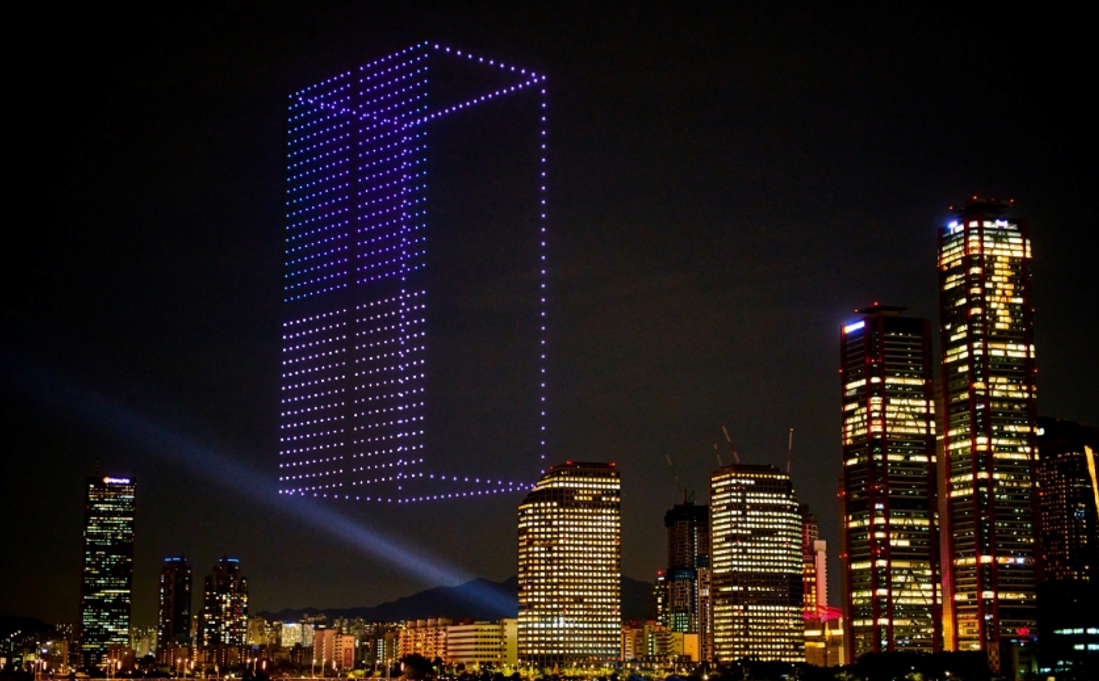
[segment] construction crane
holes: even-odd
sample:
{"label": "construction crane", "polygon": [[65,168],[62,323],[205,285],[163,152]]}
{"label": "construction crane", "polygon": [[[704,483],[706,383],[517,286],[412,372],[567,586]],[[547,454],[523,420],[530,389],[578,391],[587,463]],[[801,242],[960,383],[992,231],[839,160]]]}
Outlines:
{"label": "construction crane", "polygon": [[788,475],[791,473],[792,459],[792,447],[794,431],[794,427],[790,427],[788,437],[788,445],[787,460],[786,471]]}
{"label": "construction crane", "polygon": [[734,459],[734,464],[740,464],[740,460],[737,451],[734,446],[728,431],[725,424],[721,422],[721,429],[727,442]]}
{"label": "construction crane", "polygon": [[671,470],[677,491],[685,495],[685,488],[680,479],[676,468],[669,454],[665,454],[664,458],[665,458],[667,464]]}

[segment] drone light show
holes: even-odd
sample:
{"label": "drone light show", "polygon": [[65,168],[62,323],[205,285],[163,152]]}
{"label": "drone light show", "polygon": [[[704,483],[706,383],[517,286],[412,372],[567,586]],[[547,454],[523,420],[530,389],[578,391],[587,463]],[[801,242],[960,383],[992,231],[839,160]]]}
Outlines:
{"label": "drone light show", "polygon": [[546,76],[503,62],[426,41],[292,93],[288,110],[278,489],[283,494],[363,502],[406,503],[497,494],[528,489],[544,466],[546,454]]}

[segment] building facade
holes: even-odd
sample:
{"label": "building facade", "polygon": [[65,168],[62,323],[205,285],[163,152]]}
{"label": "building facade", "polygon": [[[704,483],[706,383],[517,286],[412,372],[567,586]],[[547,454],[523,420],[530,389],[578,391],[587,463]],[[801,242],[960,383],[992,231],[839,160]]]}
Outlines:
{"label": "building facade", "polygon": [[614,463],[569,462],[549,468],[518,508],[518,653],[520,664],[543,668],[589,662],[611,662],[620,658],[621,628],[620,477]]}
{"label": "building facade", "polygon": [[165,558],[160,574],[159,583],[158,618],[156,641],[157,658],[160,663],[171,663],[181,655],[189,657],[192,602],[193,575],[191,567],[183,555]]}
{"label": "building facade", "polygon": [[437,657],[446,661],[448,654],[448,629],[452,623],[451,619],[443,618],[429,618],[407,621],[399,636],[399,657],[402,658],[408,655],[417,654],[421,655],[429,660],[433,660]]}
{"label": "building facade", "polygon": [[[279,480],[280,493],[378,502],[413,501],[524,489],[524,483],[499,478],[526,473],[544,457],[544,399],[520,399],[532,391],[543,395],[545,347],[545,76],[435,44],[421,43],[296,91],[289,97],[287,143]],[[480,292],[467,281],[486,271],[510,289],[507,301],[493,303],[493,313],[511,314],[507,330],[468,298]],[[491,157],[492,163],[465,162],[463,142],[492,132],[515,135],[471,151],[509,149],[520,161]],[[462,245],[463,258],[488,257],[504,247],[507,255],[483,267],[453,258],[453,248]],[[473,380],[490,373],[497,377],[492,390],[480,390],[477,401],[467,399]],[[471,469],[486,452],[502,452],[490,477]],[[485,178],[475,198],[453,188],[472,175]],[[475,118],[489,108],[508,124],[492,126]],[[449,333],[474,333],[483,329],[485,337],[462,337],[451,347]],[[512,460],[528,462],[520,471],[498,470]],[[503,196],[482,197],[485,188],[503,186]],[[436,449],[446,450],[448,461],[429,458]],[[446,212],[445,219],[434,221],[436,208]]]}
{"label": "building facade", "polygon": [[942,646],[933,378],[930,322],[924,319],[899,316],[903,308],[874,305],[859,311],[861,317],[841,327],[841,378],[843,426],[843,560],[846,595],[844,609],[850,660],[867,653],[896,652],[937,652]]}
{"label": "building facade", "polygon": [[312,649],[313,653],[313,666],[334,672],[345,669],[353,669],[355,665],[356,639],[354,635],[342,632],[336,628],[315,629]]}
{"label": "building facade", "polygon": [[80,632],[81,664],[86,667],[101,667],[109,661],[111,646],[130,646],[130,622],[132,597],[135,505],[135,482],[129,478],[96,475],[87,479],[86,488],[81,599],[81,627]]}
{"label": "building facade", "polygon": [[754,655],[764,661],[805,662],[803,604],[803,561],[801,549],[802,521],[789,475],[772,466],[735,464],[717,469],[710,478],[710,512],[713,618],[713,656],[716,662],[728,662]]}
{"label": "building facade", "polygon": [[451,625],[447,632],[447,663],[453,665],[462,664],[469,670],[514,667],[517,663],[517,620],[513,618],[507,618],[494,622],[464,622]]}
{"label": "building facade", "polygon": [[952,607],[946,618],[958,651],[984,650],[994,671],[1011,677],[1031,668],[1036,631],[1035,486],[1036,427],[1035,356],[1030,289],[1031,247],[1026,223],[1006,217],[1011,204],[974,198],[939,232],[939,267],[942,367],[944,472],[946,480],[944,531],[948,532],[950,561],[944,561],[948,590],[944,602]]}
{"label": "building facade", "polygon": [[802,528],[801,545],[803,564],[803,605],[807,619],[818,614],[818,611],[827,608],[827,585],[826,542],[819,539],[819,524],[815,515],[806,504],[799,504],[799,510],[802,520]]}
{"label": "building facade", "polygon": [[805,632],[805,655],[807,664],[826,667],[845,664],[848,657],[845,649],[844,622],[840,609],[828,605],[827,543],[819,538],[819,525],[816,517],[807,505],[801,504],[798,509],[802,519],[803,600]]}
{"label": "building facade", "polygon": [[707,505],[697,505],[689,500],[675,506],[666,513],[664,519],[668,541],[668,567],[665,572],[659,620],[671,631],[698,635],[702,648],[702,659],[710,659],[710,648],[712,644],[709,509]]}
{"label": "building facade", "polygon": [[241,652],[246,643],[248,615],[248,584],[240,569],[239,559],[223,556],[214,565],[211,574],[205,577],[201,629],[201,645],[204,651],[204,659],[209,663],[232,664],[240,659]]}

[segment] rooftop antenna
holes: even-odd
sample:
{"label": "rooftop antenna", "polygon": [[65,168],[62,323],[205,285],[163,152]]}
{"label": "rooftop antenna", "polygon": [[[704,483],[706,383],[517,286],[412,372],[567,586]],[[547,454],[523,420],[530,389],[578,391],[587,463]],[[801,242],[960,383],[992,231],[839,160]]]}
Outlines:
{"label": "rooftop antenna", "polygon": [[788,443],[787,462],[786,471],[788,475],[791,473],[792,457],[792,446],[793,442],[794,428],[790,426],[788,436]]}
{"label": "rooftop antenna", "polygon": [[716,439],[713,443],[713,449],[719,465],[719,467],[725,467],[721,457],[717,442],[716,443]]}

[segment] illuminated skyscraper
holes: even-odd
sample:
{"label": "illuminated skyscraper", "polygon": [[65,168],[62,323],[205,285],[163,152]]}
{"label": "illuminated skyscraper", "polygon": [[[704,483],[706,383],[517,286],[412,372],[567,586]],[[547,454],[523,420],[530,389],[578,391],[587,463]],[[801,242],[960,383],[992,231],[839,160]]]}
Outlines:
{"label": "illuminated skyscraper", "polygon": [[1038,417],[1037,421],[1039,457],[1038,470],[1039,485],[1038,506],[1040,516],[1041,578],[1038,587],[1038,623],[1041,634],[1041,669],[1070,678],[1093,678],[1099,671],[1099,428],[1059,419]]}
{"label": "illuminated skyscraper", "polygon": [[289,99],[288,123],[279,470],[281,493],[377,502],[406,502],[528,489],[545,451],[546,122],[545,77],[525,69],[433,44],[421,43],[297,91]]}
{"label": "illuminated skyscraper", "polygon": [[940,231],[939,264],[943,396],[945,404],[943,442],[947,468],[944,531],[948,532],[950,561],[943,565],[953,592],[945,600],[954,610],[948,618],[958,650],[985,650],[993,670],[1009,676],[1027,663],[1035,631],[1036,580],[1034,508],[1035,408],[1035,360],[1030,293],[1030,245],[1026,223],[1005,217],[1010,204],[973,199]]}
{"label": "illuminated skyscraper", "polygon": [[843,432],[843,525],[846,598],[844,606],[850,660],[871,652],[932,652],[941,649],[941,624],[934,415],[930,324],[927,320],[899,316],[903,309],[876,305],[859,311],[862,316],[841,328],[841,369]]}
{"label": "illuminated skyscraper", "polygon": [[699,634],[700,657],[710,660],[710,641],[712,633],[710,591],[710,539],[708,506],[694,504],[693,498],[676,505],[665,514],[664,522],[668,532],[668,567],[664,575],[661,623],[674,632]]}
{"label": "illuminated skyscraper", "polygon": [[246,643],[248,610],[248,584],[240,569],[238,559],[224,556],[215,563],[212,573],[205,578],[201,631],[201,644],[206,651],[206,661],[225,663],[232,661]]}
{"label": "illuminated skyscraper", "polygon": [[549,468],[518,508],[518,655],[521,664],[544,668],[587,661],[608,662],[619,659],[621,641],[620,588],[620,478],[614,464],[570,462]]}
{"label": "illuminated skyscraper", "polygon": [[97,667],[105,662],[110,646],[129,646],[132,593],[135,493],[135,482],[130,478],[101,476],[87,478],[85,513],[80,636],[83,666]]}
{"label": "illuminated skyscraper", "polygon": [[1037,418],[1039,453],[1038,474],[1040,486],[1039,503],[1042,556],[1042,582],[1068,580],[1099,583],[1099,459],[1099,428],[1060,419]]}
{"label": "illuminated skyscraper", "polygon": [[190,648],[190,637],[193,577],[191,567],[183,556],[165,558],[161,569],[159,587],[159,602],[157,636],[157,658],[162,663],[173,663],[180,650]]}
{"label": "illuminated skyscraper", "polygon": [[803,575],[801,544],[802,520],[789,475],[772,466],[735,464],[717,469],[710,478],[710,511],[713,619],[713,657],[720,662],[727,662],[754,655],[764,661],[804,662]]}

